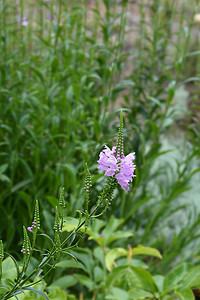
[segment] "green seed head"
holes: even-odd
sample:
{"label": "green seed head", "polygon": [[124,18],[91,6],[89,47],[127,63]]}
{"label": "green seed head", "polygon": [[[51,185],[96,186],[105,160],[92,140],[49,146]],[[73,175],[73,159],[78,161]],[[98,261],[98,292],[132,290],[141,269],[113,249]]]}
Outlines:
{"label": "green seed head", "polygon": [[55,209],[55,214],[54,227],[55,233],[60,233],[61,231],[60,224],[60,220],[59,213],[57,205]]}
{"label": "green seed head", "polygon": [[40,223],[39,210],[39,206],[38,201],[36,198],[35,208],[34,217],[34,221],[33,225],[35,225],[36,230],[40,229]]}
{"label": "green seed head", "polygon": [[86,193],[90,191],[89,190],[91,187],[92,186],[91,175],[89,171],[87,163],[85,165],[85,185],[84,187],[86,191]]}
{"label": "green seed head", "polygon": [[25,255],[25,257],[29,255],[31,251],[31,245],[30,240],[28,236],[27,231],[24,225],[23,228],[23,233],[24,237],[23,244],[21,252]]}
{"label": "green seed head", "polygon": [[123,137],[123,115],[121,110],[120,117],[120,126],[118,131],[118,135],[117,144],[116,153],[117,157],[118,157],[122,158],[124,155]]}
{"label": "green seed head", "polygon": [[61,190],[59,198],[59,206],[64,208],[65,206],[64,191],[65,193],[64,186]]}

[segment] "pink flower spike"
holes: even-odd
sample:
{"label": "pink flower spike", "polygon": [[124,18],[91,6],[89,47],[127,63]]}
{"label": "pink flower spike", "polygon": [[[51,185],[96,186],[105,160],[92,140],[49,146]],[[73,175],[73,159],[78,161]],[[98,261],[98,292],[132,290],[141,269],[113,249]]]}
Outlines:
{"label": "pink flower spike", "polygon": [[33,228],[34,227],[28,227],[27,230],[30,230],[28,231],[32,232]]}
{"label": "pink flower spike", "polygon": [[135,166],[133,162],[135,158],[135,153],[129,153],[126,157],[122,152],[121,157],[119,151],[116,154],[116,147],[113,147],[111,151],[107,145],[104,150],[100,152],[99,159],[97,162],[99,163],[98,168],[99,169],[105,171],[105,175],[108,176],[115,176],[118,182],[125,191],[129,191],[129,182],[132,182],[133,178],[137,175],[134,175]]}

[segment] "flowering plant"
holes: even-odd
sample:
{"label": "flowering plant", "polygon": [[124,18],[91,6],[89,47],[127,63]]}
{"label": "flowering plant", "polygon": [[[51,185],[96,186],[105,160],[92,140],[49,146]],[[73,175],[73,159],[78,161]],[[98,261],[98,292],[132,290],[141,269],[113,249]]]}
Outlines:
{"label": "flowering plant", "polygon": [[99,164],[98,169],[105,171],[105,175],[108,176],[114,176],[117,180],[117,182],[121,185],[122,189],[126,191],[129,190],[129,181],[133,182],[132,181],[133,177],[137,176],[135,175],[134,174],[135,166],[133,162],[135,158],[135,153],[131,153],[126,156],[124,156],[123,145],[123,118],[122,113],[121,111],[120,120],[120,126],[119,130],[118,137],[117,147],[113,147],[111,151],[108,146],[105,146],[105,149],[101,152],[100,153],[98,162]]}
{"label": "flowering plant", "polygon": [[[3,243],[0,240],[0,289],[2,293],[0,292],[1,299],[6,300],[13,297],[17,298],[17,295],[27,290],[40,294],[46,299],[49,299],[46,294],[33,288],[37,282],[41,282],[48,273],[54,269],[59,260],[62,253],[66,253],[70,254],[68,250],[74,247],[76,247],[82,237],[80,230],[85,225],[85,233],[90,219],[99,217],[101,215],[106,211],[113,197],[113,192],[118,182],[125,191],[129,190],[129,181],[133,181],[135,166],[133,163],[135,156],[133,152],[124,157],[123,144],[123,117],[121,112],[120,119],[120,124],[118,136],[117,146],[111,150],[106,146],[104,150],[100,153],[99,164],[98,168],[105,171],[105,175],[108,176],[108,181],[103,190],[98,198],[97,204],[94,208],[90,209],[89,205],[90,191],[92,184],[91,176],[86,163],[85,170],[85,194],[85,209],[83,212],[77,211],[79,215],[79,221],[77,226],[73,229],[71,233],[64,237],[64,232],[62,232],[64,220],[63,218],[65,206],[64,195],[64,189],[60,192],[59,205],[55,209],[54,236],[50,237],[46,234],[39,234],[49,238],[53,244],[51,249],[44,252],[43,257],[37,266],[30,272],[28,268],[32,256],[35,251],[41,251],[35,249],[35,245],[38,233],[40,229],[39,205],[37,199],[36,201],[33,221],[31,226],[27,228],[23,227],[23,236],[24,236],[22,248],[23,260],[23,265],[20,269],[14,257],[9,255],[14,262],[17,270],[17,277],[11,285],[8,285],[5,276],[2,271],[2,266],[4,255]],[[73,243],[75,234],[78,234],[75,244]],[[95,213],[100,210],[100,214]]]}

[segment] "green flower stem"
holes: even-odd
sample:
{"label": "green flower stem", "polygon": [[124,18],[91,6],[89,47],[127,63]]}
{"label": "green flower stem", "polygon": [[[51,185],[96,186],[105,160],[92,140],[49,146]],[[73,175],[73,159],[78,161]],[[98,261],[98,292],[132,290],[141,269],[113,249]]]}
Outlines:
{"label": "green flower stem", "polygon": [[[34,275],[44,266],[52,259],[57,252],[57,248],[56,250],[54,245],[49,255],[45,261],[44,259],[44,262],[39,264],[37,268],[30,273],[24,280],[20,281],[21,279],[21,277],[12,289],[8,294],[4,296],[3,300],[6,300],[10,298],[19,288],[23,289],[23,286],[28,280],[32,278],[33,274]],[[64,246],[64,245],[73,235],[75,233],[86,223],[86,218],[85,220],[81,222],[61,244],[61,247]],[[37,283],[43,280],[43,279],[51,270],[55,268],[55,265],[54,265],[50,267],[50,268],[44,275],[41,279],[36,282],[30,284],[24,287],[28,287]],[[97,204],[97,205],[88,216],[88,219],[92,217],[95,212],[100,206],[100,204]],[[75,247],[75,245],[66,249],[67,250],[73,247]],[[29,260],[30,262],[30,258],[32,253],[30,253]]]}

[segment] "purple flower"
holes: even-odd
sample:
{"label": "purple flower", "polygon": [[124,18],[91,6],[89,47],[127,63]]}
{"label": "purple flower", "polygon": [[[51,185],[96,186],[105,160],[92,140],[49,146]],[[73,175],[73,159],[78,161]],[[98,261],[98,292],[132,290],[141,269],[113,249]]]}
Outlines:
{"label": "purple flower", "polygon": [[103,150],[100,154],[98,162],[99,164],[98,169],[100,169],[106,171],[105,174],[107,176],[112,176],[117,172],[115,171],[119,171],[118,165],[117,164],[117,160],[115,156],[114,156],[116,149],[116,147],[113,147],[111,151],[110,148],[106,146],[105,145],[105,150]]}
{"label": "purple flower", "polygon": [[[36,221],[35,223],[33,220],[32,225],[31,227],[27,227],[27,231],[28,229],[31,233],[34,229],[35,231],[36,225]],[[37,228],[39,231],[40,227],[39,224]]]}
{"label": "purple flower", "polygon": [[21,23],[22,26],[27,26],[28,24],[27,18],[23,16],[21,19],[21,16],[18,16],[18,22]]}
{"label": "purple flower", "polygon": [[28,229],[31,233],[33,229],[33,228],[34,227],[27,227],[27,231]]}
{"label": "purple flower", "polygon": [[47,18],[48,18],[49,21],[51,21],[55,19],[56,18],[55,15],[48,14]]}
{"label": "purple flower", "polygon": [[117,154],[117,159],[116,156],[116,147],[113,147],[111,151],[109,147],[105,146],[105,149],[101,152],[100,153],[99,160],[97,161],[99,164],[98,169],[105,171],[105,175],[108,176],[115,176],[118,182],[125,191],[129,190],[129,181],[133,182],[132,181],[135,176],[134,174],[135,166],[133,162],[135,158],[135,153],[131,153],[126,156]]}

